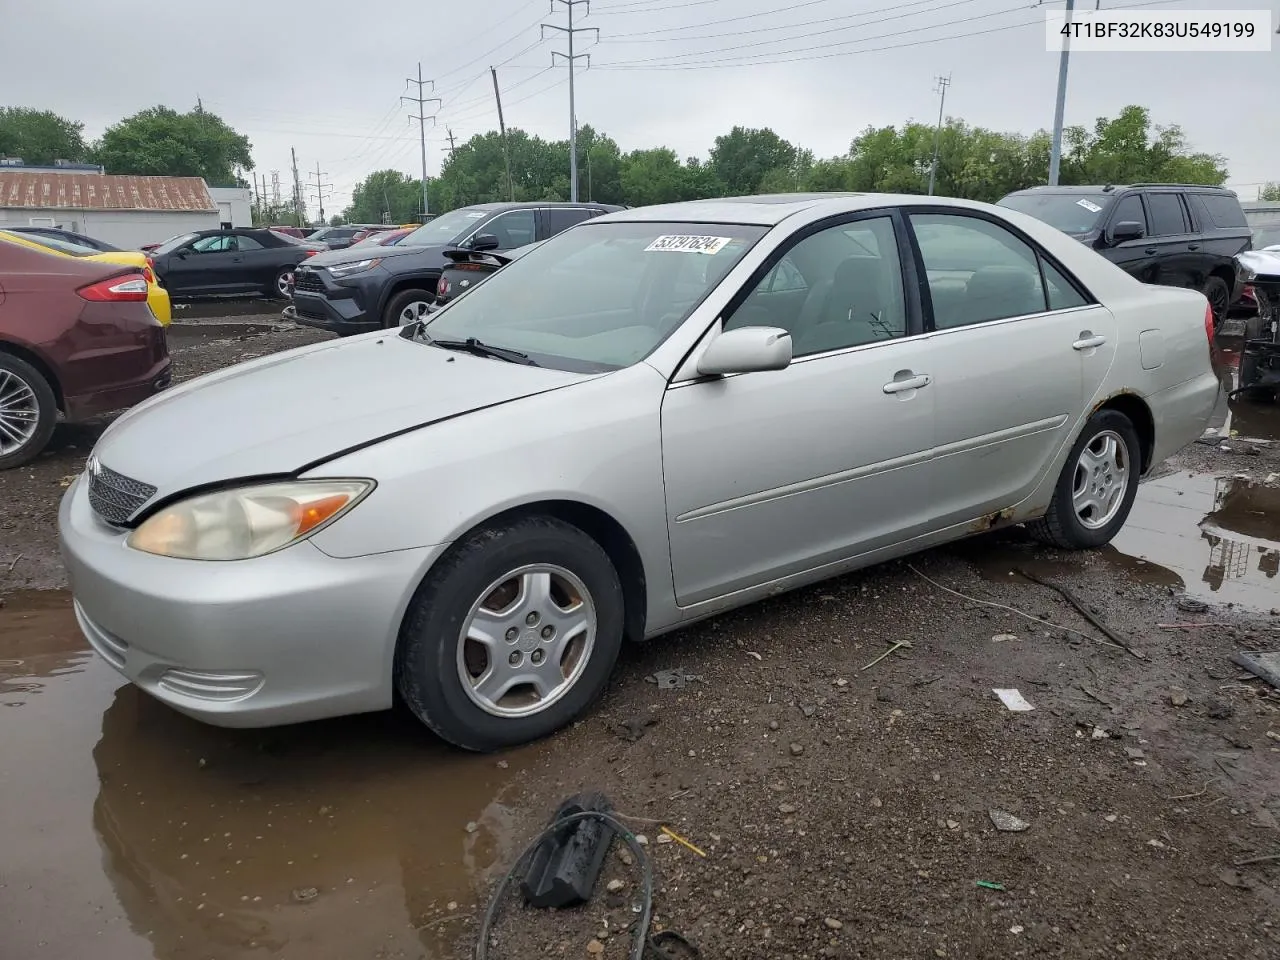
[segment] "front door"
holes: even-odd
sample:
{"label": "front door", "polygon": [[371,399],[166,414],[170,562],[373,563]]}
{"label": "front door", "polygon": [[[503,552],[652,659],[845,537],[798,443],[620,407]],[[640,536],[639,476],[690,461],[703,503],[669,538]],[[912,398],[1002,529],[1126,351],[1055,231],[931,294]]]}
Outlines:
{"label": "front door", "polygon": [[[1144,230],[1141,237],[1111,245],[1100,251],[1111,261],[1139,280],[1145,283],[1158,283],[1159,269],[1157,258],[1158,247],[1148,235],[1150,230],[1141,196],[1135,192],[1123,197],[1115,206],[1108,220],[1108,231],[1120,222],[1138,222]],[[1105,238],[1110,234],[1104,233],[1103,243],[1109,243]]]}
{"label": "front door", "polygon": [[1106,308],[1094,303],[1041,252],[1001,223],[968,213],[911,213],[910,217],[928,282],[935,333],[930,336],[937,408],[933,490],[936,527],[940,529],[1016,506],[1034,491],[1060,448],[1070,440],[1085,406],[1102,382],[1116,352],[1116,320]]}
{"label": "front door", "polygon": [[918,335],[918,301],[903,282],[905,239],[892,216],[881,213],[853,218],[811,233],[792,245],[725,322],[725,327],[776,326],[792,333],[794,361],[786,370],[674,383],[665,396],[662,413],[663,456],[673,571],[678,603],[687,606],[871,551],[923,529],[928,508],[927,476],[934,431],[934,392],[930,385],[931,345]]}

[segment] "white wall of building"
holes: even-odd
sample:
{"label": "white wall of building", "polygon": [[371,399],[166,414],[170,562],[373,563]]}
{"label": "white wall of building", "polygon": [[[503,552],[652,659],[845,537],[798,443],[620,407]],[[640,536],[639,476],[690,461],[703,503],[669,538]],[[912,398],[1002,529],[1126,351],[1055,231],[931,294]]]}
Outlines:
{"label": "white wall of building", "polygon": [[168,212],[123,210],[99,211],[17,208],[0,208],[0,229],[5,225],[50,225],[87,235],[124,249],[135,249],[144,244],[163,242],[171,237],[187,232],[218,228],[220,224],[218,212]]}
{"label": "white wall of building", "polygon": [[252,227],[252,209],[251,194],[248,188],[235,188],[209,187],[209,193],[219,209],[220,222],[224,225],[234,227]]}

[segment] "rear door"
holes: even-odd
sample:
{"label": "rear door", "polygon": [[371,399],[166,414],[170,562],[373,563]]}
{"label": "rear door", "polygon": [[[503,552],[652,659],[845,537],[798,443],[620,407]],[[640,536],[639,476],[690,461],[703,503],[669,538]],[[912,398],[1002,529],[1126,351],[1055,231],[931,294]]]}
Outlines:
{"label": "rear door", "polygon": [[1182,197],[1178,192],[1165,190],[1151,190],[1144,193],[1149,229],[1148,241],[1155,247],[1156,271],[1155,282],[1162,285],[1197,288],[1203,284],[1196,281],[1196,266],[1202,256],[1197,238],[1191,231],[1191,222]]}
{"label": "rear door", "polygon": [[937,529],[971,521],[1018,504],[1032,493],[1060,448],[1070,440],[1086,406],[1101,384],[1116,353],[1116,319],[1039,249],[1000,220],[971,211],[935,208],[936,212],[912,212],[908,217],[918,244],[932,309],[931,366],[935,376],[937,439],[932,480],[934,518]]}

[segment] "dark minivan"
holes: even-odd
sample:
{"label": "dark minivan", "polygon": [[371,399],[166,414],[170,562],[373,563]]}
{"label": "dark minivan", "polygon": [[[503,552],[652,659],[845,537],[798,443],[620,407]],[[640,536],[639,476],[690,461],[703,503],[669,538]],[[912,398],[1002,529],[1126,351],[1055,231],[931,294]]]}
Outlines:
{"label": "dark minivan", "polygon": [[1037,187],[1011,193],[999,201],[999,205],[1031,215],[1077,238],[1143,282],[1202,290],[1212,306],[1216,323],[1221,325],[1242,287],[1234,256],[1251,247],[1251,232],[1236,194],[1223,188],[1195,185],[1141,183],[1130,185]]}
{"label": "dark minivan", "polygon": [[437,285],[443,270],[452,263],[447,251],[506,252],[548,238],[576,224],[622,207],[592,203],[533,202],[477,204],[443,213],[410,233],[393,248],[360,247],[320,254],[310,259],[296,274],[294,301],[298,323],[347,335],[403,325],[425,317],[436,300]]}

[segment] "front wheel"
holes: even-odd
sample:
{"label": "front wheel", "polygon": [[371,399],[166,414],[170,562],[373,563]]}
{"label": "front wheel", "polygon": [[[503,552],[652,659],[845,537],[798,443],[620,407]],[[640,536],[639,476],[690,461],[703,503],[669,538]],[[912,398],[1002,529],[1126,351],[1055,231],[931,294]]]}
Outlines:
{"label": "front wheel", "polygon": [[1114,410],[1101,410],[1089,419],[1071,451],[1060,475],[1046,516],[1028,525],[1032,534],[1045,543],[1064,549],[1085,549],[1099,547],[1111,541],[1126,521],[1137,493],[1141,469],[1140,441],[1132,422],[1123,414]]}
{"label": "front wheel", "polygon": [[286,268],[277,274],[273,287],[273,294],[277,299],[292,300],[295,280],[295,272],[293,268]]}
{"label": "front wheel", "polygon": [[434,295],[426,290],[414,288],[402,291],[392,298],[388,305],[383,318],[383,328],[402,327],[426,318],[435,299]]}
{"label": "front wheel", "polygon": [[490,751],[541,738],[568,724],[603,692],[621,647],[624,624],[623,592],[617,573],[606,552],[580,529],[550,517],[530,517],[487,528],[458,543],[425,579],[411,604],[400,634],[395,664],[395,687],[406,706],[441,738],[467,750]]}

